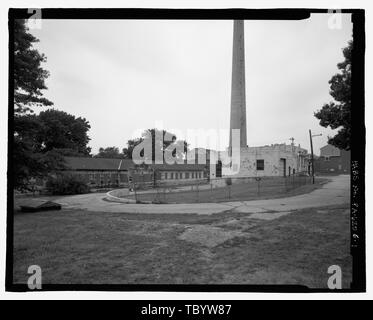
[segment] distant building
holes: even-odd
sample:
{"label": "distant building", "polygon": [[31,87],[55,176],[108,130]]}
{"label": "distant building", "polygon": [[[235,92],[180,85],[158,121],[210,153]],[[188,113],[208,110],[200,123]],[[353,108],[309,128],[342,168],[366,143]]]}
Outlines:
{"label": "distant building", "polygon": [[325,173],[348,174],[350,173],[351,160],[350,159],[350,151],[342,150],[335,147],[329,144],[320,149],[320,156],[315,162],[315,169],[316,173],[320,173],[321,174]]}

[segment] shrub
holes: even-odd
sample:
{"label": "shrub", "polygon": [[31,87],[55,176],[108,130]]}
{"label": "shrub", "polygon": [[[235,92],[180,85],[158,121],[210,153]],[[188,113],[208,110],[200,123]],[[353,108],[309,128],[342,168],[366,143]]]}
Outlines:
{"label": "shrub", "polygon": [[89,186],[80,178],[74,175],[68,174],[61,174],[63,175],[52,176],[48,178],[46,185],[47,190],[54,195],[68,195],[88,193],[90,190]]}
{"label": "shrub", "polygon": [[226,185],[228,186],[232,185],[232,179],[229,177],[225,179]]}

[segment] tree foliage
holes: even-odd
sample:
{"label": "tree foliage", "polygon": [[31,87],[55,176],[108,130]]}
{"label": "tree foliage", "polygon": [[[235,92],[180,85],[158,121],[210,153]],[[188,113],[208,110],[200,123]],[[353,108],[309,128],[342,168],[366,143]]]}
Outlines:
{"label": "tree foliage", "polygon": [[28,31],[25,20],[14,20],[14,63],[13,67],[14,73],[14,129],[12,163],[14,186],[19,189],[27,189],[29,178],[41,177],[52,164],[58,162],[58,166],[62,165],[62,159],[57,160],[55,154],[45,153],[43,154],[37,153],[37,147],[35,139],[37,133],[40,129],[40,124],[35,118],[31,116],[33,106],[49,106],[54,103],[43,97],[42,90],[46,89],[45,80],[49,75],[48,71],[42,68],[41,64],[46,61],[46,57],[38,52],[32,45],[39,41],[31,34]]}
{"label": "tree foliage", "polygon": [[31,141],[27,139],[22,139],[16,135],[13,150],[13,159],[12,163],[13,167],[13,179],[14,187],[21,190],[27,190],[29,186],[29,180],[33,178],[42,178],[50,174],[58,172],[58,171],[66,168],[64,158],[58,151],[54,150],[43,153],[34,152],[33,146]]}
{"label": "tree foliage", "polygon": [[348,150],[350,149],[351,131],[351,56],[353,48],[353,42],[350,41],[347,47],[343,49],[343,53],[345,60],[342,62],[337,64],[338,69],[340,69],[340,73],[333,76],[329,82],[330,86],[330,94],[335,100],[325,105],[315,113],[315,117],[320,120],[320,125],[324,127],[329,127],[332,129],[339,129],[337,134],[333,137],[329,137],[328,143],[333,145],[338,148]]}
{"label": "tree foliage", "polygon": [[99,153],[93,157],[100,158],[124,158],[124,155],[119,152],[119,148],[115,147],[108,147],[104,148],[103,147],[99,148]]}
{"label": "tree foliage", "polygon": [[89,122],[84,118],[78,117],[56,109],[49,109],[42,112],[36,117],[40,124],[40,129],[36,137],[36,141],[41,152],[46,152],[55,149],[71,150],[74,154],[81,154],[86,156],[90,154],[91,148],[87,146],[90,140],[88,133],[90,126]]}
{"label": "tree foliage", "polygon": [[60,174],[49,177],[46,184],[47,190],[54,195],[63,195],[82,194],[87,193],[90,191],[89,187],[84,180],[75,175],[67,174]]}
{"label": "tree foliage", "polygon": [[14,181],[15,187],[22,189],[26,189],[29,178],[40,178],[65,168],[64,156],[88,156],[90,153],[90,149],[87,145],[89,141],[88,132],[90,126],[87,120],[83,118],[78,118],[65,112],[53,109],[43,111],[38,115],[28,113],[15,115],[14,122],[14,132],[13,163]]}
{"label": "tree foliage", "polygon": [[45,82],[49,75],[49,72],[41,67],[41,64],[46,61],[45,55],[38,52],[33,46],[33,44],[39,41],[31,34],[28,31],[25,20],[19,19],[15,19],[14,22],[14,97],[15,113],[24,113],[28,111],[32,112],[31,106],[50,106],[54,104],[43,96],[42,90],[47,89]]}
{"label": "tree foliage", "polygon": [[52,102],[43,97],[42,90],[47,89],[45,81],[49,75],[48,71],[42,68],[42,64],[46,61],[45,55],[40,53],[32,45],[38,41],[28,30],[25,20],[15,20],[14,25],[14,118],[13,159],[12,164],[14,186],[19,189],[27,189],[30,178],[41,178],[65,168],[64,156],[86,156],[90,154],[88,131],[90,126],[87,120],[81,117],[77,118],[65,112],[51,109],[42,112],[38,115],[34,115],[32,107],[37,106],[52,106]]}
{"label": "tree foliage", "polygon": [[65,112],[54,109],[50,109],[42,112],[39,115],[29,114],[15,116],[14,127],[15,136],[21,141],[27,142],[33,150],[35,152],[45,153],[54,150],[60,150],[62,155],[76,155],[78,154],[86,156],[90,154],[90,147],[88,147],[89,138],[88,133],[90,126],[89,122],[84,118],[74,116]]}

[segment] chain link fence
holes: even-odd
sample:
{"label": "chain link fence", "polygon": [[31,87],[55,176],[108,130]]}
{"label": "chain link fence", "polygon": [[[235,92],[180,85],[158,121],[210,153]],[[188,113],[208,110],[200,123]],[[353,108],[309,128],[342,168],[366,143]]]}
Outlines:
{"label": "chain link fence", "polygon": [[139,203],[190,203],[213,202],[238,201],[272,198],[295,194],[304,192],[306,187],[304,187],[312,184],[312,178],[304,174],[296,174],[284,177],[230,177],[214,179],[209,180],[205,179],[197,180],[187,184],[183,183],[173,183],[169,185],[163,181],[132,181],[129,194],[126,198],[132,199]]}

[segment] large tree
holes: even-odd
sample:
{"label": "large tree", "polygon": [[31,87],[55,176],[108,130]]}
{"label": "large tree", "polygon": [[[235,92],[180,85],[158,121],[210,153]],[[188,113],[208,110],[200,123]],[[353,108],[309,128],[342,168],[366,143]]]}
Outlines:
{"label": "large tree", "polygon": [[34,153],[45,153],[54,150],[59,150],[62,155],[80,155],[85,156],[89,155],[91,148],[87,146],[89,141],[88,130],[91,128],[89,122],[84,118],[74,116],[65,112],[54,109],[50,109],[41,112],[37,115],[33,114],[17,115],[14,127],[15,136],[17,140],[29,144]]}
{"label": "large tree", "polygon": [[30,178],[44,177],[49,174],[65,167],[63,156],[86,156],[90,154],[90,149],[87,145],[89,141],[87,133],[90,127],[89,123],[83,118],[78,118],[65,112],[51,109],[42,112],[36,116],[32,107],[50,106],[54,104],[44,97],[42,91],[46,89],[45,81],[49,75],[48,71],[42,68],[42,64],[46,61],[45,55],[40,53],[32,45],[39,41],[28,31],[25,20],[15,20],[14,25],[14,124],[13,151],[13,159],[12,164],[14,187],[21,189],[27,188]]}
{"label": "large tree", "polygon": [[[13,160],[11,164],[13,171],[13,178],[14,186],[19,189],[27,188],[28,182],[31,178],[40,177],[44,175],[47,170],[51,169],[51,165],[55,164],[57,169],[62,161],[56,160],[56,156],[48,153],[41,154],[36,152],[37,147],[35,139],[36,132],[40,129],[40,124],[34,117],[29,116],[33,112],[32,107],[37,106],[50,106],[54,103],[43,97],[42,90],[46,89],[45,80],[49,76],[49,72],[42,68],[42,63],[46,61],[46,57],[38,52],[32,45],[39,41],[33,35],[29,33],[26,25],[26,21],[22,19],[14,20],[14,63],[13,67],[14,73],[14,124],[13,151]],[[59,163],[57,166],[56,161]]]}
{"label": "large tree", "polygon": [[338,148],[348,150],[350,149],[351,131],[351,56],[353,48],[353,42],[350,41],[347,47],[343,49],[343,53],[345,60],[337,65],[341,72],[333,76],[329,82],[330,86],[330,94],[335,100],[325,105],[315,113],[315,117],[320,120],[320,125],[324,127],[329,127],[332,129],[339,129],[337,134],[333,137],[329,137],[328,142]]}
{"label": "large tree", "polygon": [[14,22],[14,104],[16,113],[24,113],[28,111],[32,112],[32,106],[50,106],[54,104],[43,96],[42,90],[47,89],[45,82],[46,78],[49,76],[49,72],[42,68],[41,64],[46,61],[45,55],[38,52],[33,46],[33,44],[39,41],[31,34],[28,31],[25,20],[17,19]]}
{"label": "large tree", "polygon": [[84,118],[78,118],[65,112],[53,109],[43,111],[38,115],[28,113],[15,115],[14,130],[13,165],[14,183],[17,188],[26,188],[30,178],[40,178],[64,168],[64,161],[63,156],[88,156],[90,152],[88,132],[90,125]]}
{"label": "large tree", "polygon": [[59,110],[54,109],[50,109],[41,112],[36,118],[41,124],[40,129],[36,137],[37,142],[41,152],[46,152],[55,149],[63,149],[66,155],[66,150],[71,150],[72,153],[88,156],[90,153],[91,149],[88,145],[89,139],[88,132],[90,128],[89,122],[84,118],[75,116]]}

